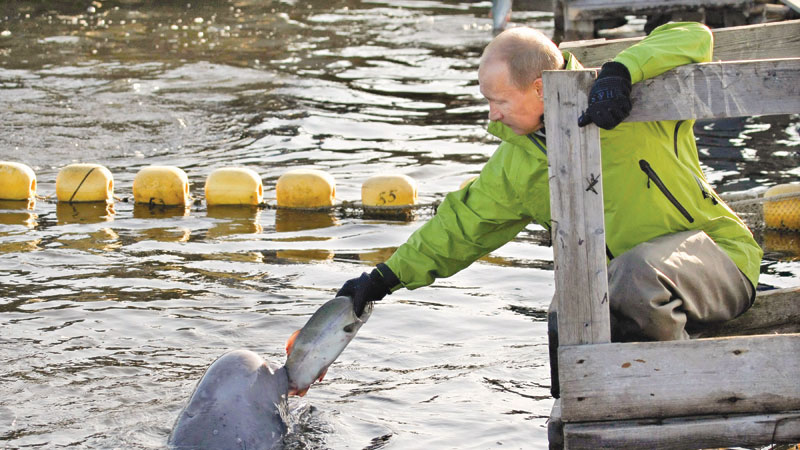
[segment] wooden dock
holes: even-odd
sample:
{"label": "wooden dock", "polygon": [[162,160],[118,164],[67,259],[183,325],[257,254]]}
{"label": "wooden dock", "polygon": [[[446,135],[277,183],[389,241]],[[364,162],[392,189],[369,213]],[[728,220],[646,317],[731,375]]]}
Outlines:
{"label": "wooden dock", "polygon": [[[548,430],[551,448],[632,449],[702,448],[800,442],[800,318],[800,288],[761,293],[752,309],[739,318],[704,333],[703,338],[686,341],[628,343],[610,343],[610,331],[602,190],[585,190],[587,180],[601,177],[600,142],[597,126],[578,127],[575,118],[586,108],[595,70],[545,71],[544,78],[550,181],[556,292],[554,302],[557,324],[557,370],[553,382],[560,395],[553,408]],[[795,42],[794,57],[765,60],[759,37],[767,27],[759,26],[715,31],[715,57],[726,56],[721,46],[737,41],[750,43],[749,49],[729,48],[736,62],[725,61],[683,66],[634,86],[632,95],[634,108],[628,121],[676,120],[797,113],[800,109],[800,48],[796,21],[776,25],[768,31],[787,37],[779,42]],[[605,46],[631,45],[608,41],[593,48],[600,53]]]}
{"label": "wooden dock", "polygon": [[713,28],[730,27],[790,19],[800,17],[794,9],[797,0],[784,0],[784,4],[771,3],[765,0],[554,0],[553,6],[556,30],[562,32],[565,40],[593,39],[601,29],[617,27],[626,23],[625,16],[646,16],[645,34],[659,25],[671,21],[695,21],[704,23]]}

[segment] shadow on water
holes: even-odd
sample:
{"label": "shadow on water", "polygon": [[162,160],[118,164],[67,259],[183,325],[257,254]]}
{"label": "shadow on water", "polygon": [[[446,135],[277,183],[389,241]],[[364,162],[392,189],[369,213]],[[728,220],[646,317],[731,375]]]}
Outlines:
{"label": "shadow on water", "polygon": [[[108,1],[5,0],[0,6],[0,160],[23,161],[36,171],[40,199],[34,203],[0,204],[0,331],[0,447],[162,448],[175,417],[208,364],[228,349],[246,347],[273,361],[282,361],[285,340],[325,300],[331,299],[343,282],[382,262],[434,213],[431,207],[399,220],[347,210],[311,213],[269,208],[209,208],[203,204],[203,186],[212,169],[244,165],[262,175],[266,203],[274,204],[276,179],[289,168],[323,169],[335,177],[338,202],[358,202],[362,183],[375,173],[401,173],[417,179],[422,204],[434,204],[480,171],[498,142],[485,132],[487,108],[478,91],[476,70],[481,50],[492,37],[488,2],[346,0]],[[550,410],[545,312],[553,293],[552,252],[546,230],[531,224],[514,240],[463,271],[426,289],[397,291],[380,302],[369,322],[309,396],[291,401],[295,423],[287,448],[417,448],[420,442],[431,448],[546,448],[545,418]],[[697,123],[698,146],[710,183],[724,193],[797,180],[800,119],[795,115]],[[58,169],[73,162],[97,162],[111,169],[117,197],[129,201],[135,173],[149,165],[174,165],[186,170],[195,202],[189,208],[159,208],[117,200],[112,204],[60,204],[53,199]],[[763,281],[776,285],[794,284],[798,273],[796,235],[764,233]],[[552,12],[515,11],[513,21],[553,33]]]}

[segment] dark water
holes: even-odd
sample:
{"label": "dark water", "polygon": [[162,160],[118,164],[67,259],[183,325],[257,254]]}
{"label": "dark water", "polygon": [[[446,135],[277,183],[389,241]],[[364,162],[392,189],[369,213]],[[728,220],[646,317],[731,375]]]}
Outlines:
{"label": "dark water", "polygon": [[[193,196],[201,200],[206,175],[222,166],[245,165],[262,175],[267,203],[274,203],[276,178],[291,168],[321,168],[336,178],[338,200],[359,200],[361,183],[375,173],[402,172],[418,180],[422,203],[435,202],[479,170],[497,144],[484,130],[488,109],[478,93],[476,71],[480,50],[491,39],[490,2],[396,1],[127,1],[103,2],[5,1],[0,8],[0,160],[24,162],[37,172],[40,196],[54,195],[57,170],[72,162],[100,162],[113,172],[118,196],[127,200],[136,171],[151,164],[179,166],[189,174]],[[2,203],[0,210],[0,448],[162,448],[174,420],[206,366],[226,350],[245,347],[280,362],[286,338],[347,279],[382,261],[431,215],[423,209],[413,221],[370,220],[348,213],[293,214],[272,209],[208,210],[201,201],[187,211],[151,210],[118,200],[112,208],[74,207],[40,199],[32,211]],[[397,292],[379,304],[368,325],[307,397],[291,400],[293,431],[287,439],[288,448],[546,448],[546,420],[551,406],[544,312],[553,293],[552,251],[533,224],[515,240],[458,275],[422,290]],[[796,180],[800,174],[800,119],[797,115],[699,124],[697,130],[710,181],[721,191],[740,191]],[[768,250],[761,281],[778,286],[795,285],[800,249],[790,245]],[[553,33],[552,13],[515,10],[514,21]]]}

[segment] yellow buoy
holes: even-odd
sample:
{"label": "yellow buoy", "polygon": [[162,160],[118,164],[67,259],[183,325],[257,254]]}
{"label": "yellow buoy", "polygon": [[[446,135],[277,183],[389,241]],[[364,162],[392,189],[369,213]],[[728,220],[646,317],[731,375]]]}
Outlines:
{"label": "yellow buoy", "polygon": [[795,197],[771,201],[765,201],[763,205],[765,225],[769,228],[793,230],[800,230],[800,184],[783,184],[771,187],[764,193],[764,198],[772,197],[787,194],[798,194]]}
{"label": "yellow buoy", "polygon": [[254,170],[238,167],[240,168],[222,168],[214,170],[207,178],[205,186],[205,195],[207,206],[218,205],[259,205],[263,199],[263,185],[260,177]]}
{"label": "yellow buoy", "polygon": [[20,163],[0,161],[0,199],[5,200],[26,200],[35,198],[36,190],[36,177],[34,172],[29,166]]}
{"label": "yellow buoy", "polygon": [[316,208],[333,206],[335,198],[335,182],[332,176],[320,170],[308,169],[297,169],[285,173],[279,177],[276,186],[277,203],[279,207],[298,208]]}
{"label": "yellow buoy", "polygon": [[113,202],[113,189],[114,185],[112,173],[103,166],[96,164],[71,164],[61,169],[57,175],[56,184],[57,199],[62,202],[97,202],[102,201]]}
{"label": "yellow buoy", "polygon": [[140,169],[133,182],[133,194],[135,203],[141,203],[168,206],[185,206],[191,202],[189,194],[189,184],[187,175],[182,169],[172,166],[151,166]]}
{"label": "yellow buoy", "polygon": [[370,178],[362,184],[362,203],[364,207],[377,207],[406,206],[415,205],[417,198],[417,186],[415,180],[406,175],[398,174],[391,174],[387,175],[377,175]]}

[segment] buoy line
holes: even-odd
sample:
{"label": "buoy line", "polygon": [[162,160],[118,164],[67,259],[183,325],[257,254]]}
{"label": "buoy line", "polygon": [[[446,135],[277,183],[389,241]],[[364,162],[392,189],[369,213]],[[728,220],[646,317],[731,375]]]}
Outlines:
{"label": "buoy line", "polygon": [[274,204],[264,203],[260,206],[267,209],[284,210],[313,213],[331,213],[341,217],[350,218],[368,217],[371,218],[406,218],[410,220],[421,215],[434,215],[442,201],[435,201],[430,203],[398,206],[365,206],[363,203],[355,201],[341,201],[343,202],[327,207],[309,208],[285,207]]}
{"label": "buoy line", "polygon": [[783,184],[774,186],[765,191],[763,196],[750,199],[745,199],[728,202],[729,206],[742,217],[751,228],[763,228],[775,230],[800,231],[800,184]]}
{"label": "buoy line", "polygon": [[[365,213],[385,214],[390,215],[409,211],[434,215],[441,201],[402,206],[364,206],[360,201],[342,201],[331,206],[321,207],[287,207],[263,201],[257,204],[241,206],[269,210],[277,210],[294,211],[302,213],[330,213],[345,217],[358,217]],[[192,198],[189,207],[196,211],[202,211],[208,209],[202,207],[204,203],[201,198]],[[37,194],[36,199],[48,204],[57,204],[58,200],[51,195],[43,196]],[[133,196],[123,197],[114,195],[114,199],[121,203],[135,203]],[[153,208],[169,208],[177,206],[154,203],[142,203],[143,206],[149,206]],[[238,206],[240,205],[220,205],[224,206]]]}
{"label": "buoy line", "polygon": [[[370,177],[361,184],[361,201],[336,200],[336,183],[334,177],[325,171],[316,169],[291,169],[280,175],[274,187],[276,203],[265,202],[263,184],[259,174],[247,167],[225,167],[215,169],[207,176],[204,189],[205,206],[210,209],[218,206],[241,207],[333,214],[337,216],[397,220],[412,220],[421,215],[434,215],[441,201],[419,204],[417,182],[409,175],[394,173],[379,174]],[[134,178],[131,197],[121,198],[114,194],[113,174],[104,166],[98,164],[76,163],[62,167],[56,178],[56,201],[69,204],[99,202],[112,205],[116,201],[135,203],[135,207],[164,208],[182,207],[187,211],[194,206],[201,206],[204,199],[191,197],[189,179],[183,170],[174,166],[147,166],[140,169]],[[800,182],[774,185],[762,192],[748,192],[727,200],[727,204],[752,228],[763,228],[800,232]],[[0,161],[0,200],[27,201],[27,209],[33,209],[36,200],[51,201],[52,195],[43,197],[36,193],[37,183],[35,172],[25,164]],[[465,189],[478,176],[473,176],[461,183],[460,189]]]}
{"label": "buoy line", "polygon": [[732,209],[737,210],[738,207],[742,207],[756,205],[761,205],[767,202],[776,202],[780,200],[791,199],[795,198],[800,199],[800,191],[796,192],[780,194],[768,197],[761,197],[731,201],[725,201]]}

